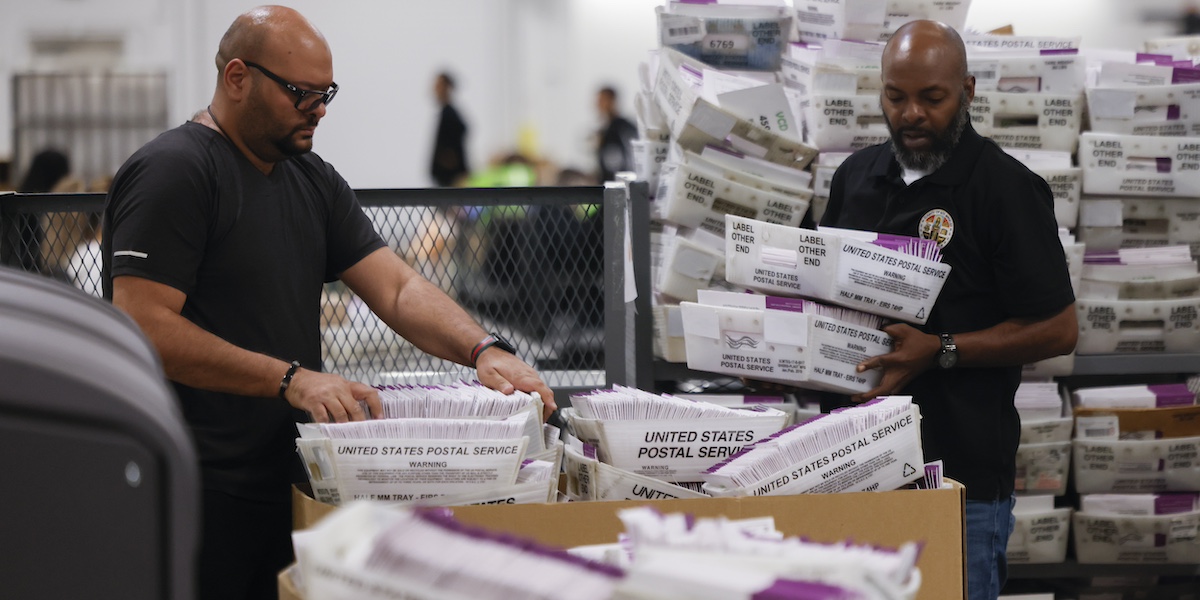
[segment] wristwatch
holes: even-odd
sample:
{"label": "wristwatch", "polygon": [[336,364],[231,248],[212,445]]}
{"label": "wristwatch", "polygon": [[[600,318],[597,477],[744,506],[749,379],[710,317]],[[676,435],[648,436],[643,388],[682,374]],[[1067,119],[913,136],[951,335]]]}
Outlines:
{"label": "wristwatch", "polygon": [[494,345],[498,348],[514,355],[517,355],[517,350],[514,345],[498,333],[492,332],[490,335],[495,341]]}
{"label": "wristwatch", "polygon": [[487,349],[494,346],[511,354],[516,355],[517,353],[516,348],[506,339],[497,333],[493,332],[475,345],[471,352],[470,360],[473,367],[476,364],[479,356]]}
{"label": "wristwatch", "polygon": [[937,356],[938,366],[942,369],[949,369],[954,367],[958,361],[958,351],[957,346],[952,336],[948,333],[941,333],[939,336],[941,344],[941,348]]}

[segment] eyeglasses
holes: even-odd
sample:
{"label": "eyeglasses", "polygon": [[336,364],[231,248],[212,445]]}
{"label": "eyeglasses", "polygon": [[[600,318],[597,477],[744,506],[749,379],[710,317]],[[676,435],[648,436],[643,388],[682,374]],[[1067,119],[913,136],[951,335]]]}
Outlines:
{"label": "eyeglasses", "polygon": [[340,88],[336,83],[332,83],[328,91],[305,90],[287,81],[260,65],[250,61],[243,61],[247,66],[255,68],[297,97],[295,108],[304,112],[308,112],[313,110],[322,103],[330,104]]}

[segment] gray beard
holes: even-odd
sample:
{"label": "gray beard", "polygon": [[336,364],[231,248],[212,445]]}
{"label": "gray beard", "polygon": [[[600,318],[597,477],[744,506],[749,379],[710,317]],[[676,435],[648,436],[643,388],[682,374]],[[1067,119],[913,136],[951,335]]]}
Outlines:
{"label": "gray beard", "polygon": [[960,107],[949,127],[939,135],[934,136],[932,149],[925,151],[916,151],[910,150],[897,141],[900,137],[885,113],[884,119],[890,134],[892,149],[898,163],[907,170],[931,173],[937,170],[947,162],[958,144],[970,118],[968,102],[965,89],[960,96]]}

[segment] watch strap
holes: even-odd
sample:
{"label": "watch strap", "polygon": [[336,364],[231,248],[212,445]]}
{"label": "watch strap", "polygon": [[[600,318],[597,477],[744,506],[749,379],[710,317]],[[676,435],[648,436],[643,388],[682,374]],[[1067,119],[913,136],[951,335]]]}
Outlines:
{"label": "watch strap", "polygon": [[494,346],[511,354],[516,354],[516,349],[507,340],[495,333],[491,333],[473,347],[470,355],[470,359],[472,367],[476,366],[479,356],[486,350]]}
{"label": "watch strap", "polygon": [[956,365],[958,357],[958,351],[956,342],[951,334],[942,332],[939,336],[941,347],[938,356],[938,362],[940,367],[944,369],[949,369]]}
{"label": "watch strap", "polygon": [[281,381],[279,386],[278,395],[281,399],[286,399],[286,392],[290,385],[295,374],[301,365],[299,361],[294,360],[290,364],[288,369]]}

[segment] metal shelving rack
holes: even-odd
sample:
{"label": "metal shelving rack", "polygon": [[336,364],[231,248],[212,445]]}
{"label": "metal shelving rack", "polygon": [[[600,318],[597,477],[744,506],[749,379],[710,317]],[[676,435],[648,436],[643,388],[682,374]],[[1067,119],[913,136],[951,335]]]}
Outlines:
{"label": "metal shelving rack", "polygon": [[1200,564],[1081,564],[1071,560],[1061,563],[1029,564],[1012,564],[1008,566],[1010,580],[1025,579],[1059,579],[1082,578],[1101,576],[1110,577],[1129,577],[1149,575],[1170,576],[1189,576],[1200,577]]}
{"label": "metal shelving rack", "polygon": [[1160,374],[1187,373],[1200,373],[1200,353],[1175,353],[1173,354],[1112,354],[1076,356],[1074,370],[1071,376]]}

